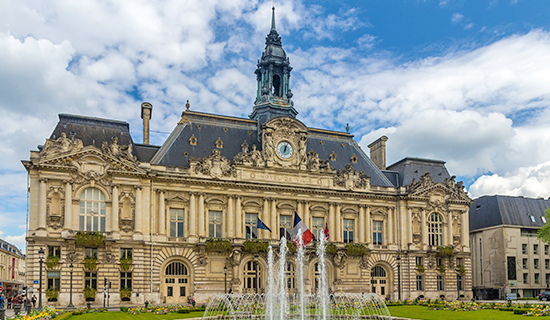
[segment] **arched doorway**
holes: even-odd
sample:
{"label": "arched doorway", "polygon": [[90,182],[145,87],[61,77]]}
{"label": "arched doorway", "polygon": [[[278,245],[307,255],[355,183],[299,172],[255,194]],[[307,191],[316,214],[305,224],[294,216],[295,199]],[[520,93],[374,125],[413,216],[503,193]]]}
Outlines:
{"label": "arched doorway", "polygon": [[389,293],[390,285],[386,270],[382,266],[378,265],[371,268],[371,292],[379,295],[384,300]]}
{"label": "arched doorway", "polygon": [[251,261],[246,262],[244,266],[243,285],[244,283],[243,293],[263,293],[263,285],[262,287],[263,279],[262,268],[260,263],[253,260],[249,260]]}
{"label": "arched doorway", "polygon": [[165,268],[163,274],[162,292],[164,303],[187,303],[187,298],[192,295],[191,289],[191,276],[189,270],[185,264],[179,261],[175,261],[168,264]]}

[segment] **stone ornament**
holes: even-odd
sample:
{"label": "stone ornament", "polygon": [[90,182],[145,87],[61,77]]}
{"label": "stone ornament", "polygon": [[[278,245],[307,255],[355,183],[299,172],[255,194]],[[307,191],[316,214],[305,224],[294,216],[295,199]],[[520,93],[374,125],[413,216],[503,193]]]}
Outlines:
{"label": "stone ornament", "polygon": [[127,160],[132,162],[136,162],[136,158],[132,153],[132,147],[131,143],[126,146],[122,146],[118,144],[118,138],[114,137],[113,141],[110,145],[106,142],[103,142],[102,147],[103,152],[112,156],[116,158]]}
{"label": "stone ornament", "polygon": [[264,166],[265,162],[263,158],[262,153],[257,149],[256,144],[252,145],[252,149],[249,153],[249,145],[245,140],[241,147],[242,151],[240,152],[234,157],[233,162],[238,165],[258,167]]}
{"label": "stone ornament", "polygon": [[368,189],[370,186],[370,177],[365,174],[357,172],[354,168],[352,164],[347,164],[345,168],[337,170],[336,176],[333,181],[334,186],[338,186],[343,187],[348,190],[359,189]]}
{"label": "stone ornament", "polygon": [[236,173],[232,164],[226,157],[221,155],[220,150],[216,149],[213,149],[211,155],[201,159],[196,163],[194,169],[195,173],[199,173],[204,175],[208,175],[215,179],[219,179],[223,177],[234,176]]}
{"label": "stone ornament", "polygon": [[61,133],[61,136],[55,140],[51,139],[47,139],[40,153],[40,157],[48,157],[54,155],[65,153],[74,152],[81,150],[83,148],[83,144],[81,140],[76,138],[70,139],[67,138],[66,133]]}

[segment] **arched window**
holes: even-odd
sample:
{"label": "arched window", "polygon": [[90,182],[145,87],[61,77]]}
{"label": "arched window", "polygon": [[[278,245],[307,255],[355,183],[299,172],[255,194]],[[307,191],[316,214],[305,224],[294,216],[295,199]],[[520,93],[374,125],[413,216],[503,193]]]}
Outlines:
{"label": "arched window", "polygon": [[[261,280],[262,278],[261,267],[259,263],[252,260],[245,263],[244,278],[245,293],[256,293],[256,288],[258,293],[262,292]],[[257,267],[257,273],[255,272]]]}
{"label": "arched window", "polygon": [[282,96],[281,91],[281,80],[279,76],[280,75],[274,75],[273,78],[273,95],[278,97]]}
{"label": "arched window", "polygon": [[442,224],[441,217],[436,213],[432,213],[429,218],[428,222],[429,224],[428,228],[429,244],[431,246],[441,246],[442,244]]}
{"label": "arched window", "polygon": [[375,267],[371,269],[371,277],[386,277],[386,271],[380,266],[375,266]]}
{"label": "arched window", "polygon": [[80,198],[79,225],[79,229],[82,231],[98,231],[105,232],[105,196],[99,189],[93,188],[87,188],[81,193]]}

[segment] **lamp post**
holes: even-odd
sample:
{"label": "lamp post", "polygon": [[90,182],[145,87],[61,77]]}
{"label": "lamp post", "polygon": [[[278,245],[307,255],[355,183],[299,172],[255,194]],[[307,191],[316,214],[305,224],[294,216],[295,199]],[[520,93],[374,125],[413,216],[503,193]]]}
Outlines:
{"label": "lamp post", "polygon": [[68,307],[69,308],[75,307],[74,306],[72,302],[72,297],[73,279],[73,269],[74,267],[72,263],[71,263],[69,267],[70,269],[70,301]]}
{"label": "lamp post", "polygon": [[40,248],[39,252],[38,250],[39,262],[39,303],[38,310],[42,310],[42,273],[44,256],[45,252],[43,248]]}
{"label": "lamp post", "polygon": [[224,293],[227,294],[227,266],[224,266],[224,284],[225,286]]}
{"label": "lamp post", "polygon": [[259,257],[257,253],[254,256],[254,262],[255,276],[256,294],[258,294],[258,289],[259,285],[258,278],[258,257]]}
{"label": "lamp post", "polygon": [[401,257],[399,252],[397,258],[397,262],[398,280],[398,299],[400,302],[401,298],[401,274],[400,263]]}

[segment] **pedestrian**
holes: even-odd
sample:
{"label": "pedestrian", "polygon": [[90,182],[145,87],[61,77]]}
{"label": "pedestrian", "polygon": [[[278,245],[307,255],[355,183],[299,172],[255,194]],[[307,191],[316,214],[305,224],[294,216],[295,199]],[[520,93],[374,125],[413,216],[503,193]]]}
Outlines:
{"label": "pedestrian", "polygon": [[0,309],[1,311],[4,307],[5,301],[2,293],[0,293]]}
{"label": "pedestrian", "polygon": [[7,306],[9,310],[12,306],[12,298],[10,295],[7,299],[8,304],[7,305]]}
{"label": "pedestrian", "polygon": [[232,294],[232,288],[230,288],[228,292],[228,294]]}
{"label": "pedestrian", "polygon": [[32,300],[33,307],[35,310],[36,306],[36,303],[37,299],[35,295],[33,295]]}

